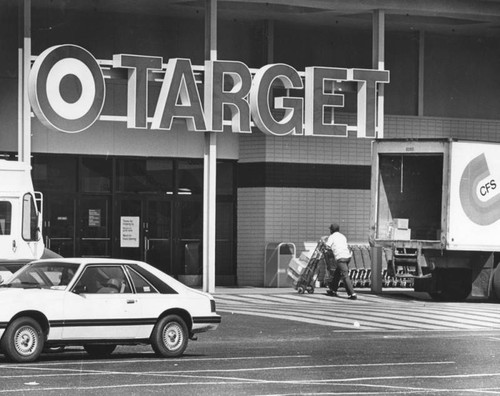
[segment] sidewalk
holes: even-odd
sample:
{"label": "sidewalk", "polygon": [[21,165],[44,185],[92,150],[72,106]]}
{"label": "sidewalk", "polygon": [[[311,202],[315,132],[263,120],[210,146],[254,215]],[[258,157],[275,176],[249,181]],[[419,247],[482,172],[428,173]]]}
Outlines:
{"label": "sidewalk", "polygon": [[[299,294],[293,287],[271,288],[246,286],[238,287],[217,286],[213,295],[236,294]],[[373,293],[370,288],[356,288],[355,291],[358,295],[368,294],[391,297],[402,297],[420,300],[431,300],[430,296],[426,293],[420,292],[416,292],[412,289],[406,288],[384,288],[381,293]],[[324,286],[316,289],[314,294],[326,294],[326,289]],[[338,291],[344,293],[343,288]]]}

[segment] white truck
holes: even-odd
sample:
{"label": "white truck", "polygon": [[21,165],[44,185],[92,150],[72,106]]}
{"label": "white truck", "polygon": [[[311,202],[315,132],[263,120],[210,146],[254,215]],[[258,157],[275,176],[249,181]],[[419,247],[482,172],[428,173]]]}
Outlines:
{"label": "white truck", "polygon": [[373,142],[372,155],[370,244],[382,253],[382,262],[386,261],[389,275],[413,280],[415,291],[427,291],[434,299],[451,300],[463,300],[469,297],[488,298],[500,298],[500,174],[500,144],[495,143],[449,139],[422,139],[414,140],[392,139],[380,139]]}
{"label": "white truck", "polygon": [[26,263],[35,259],[57,255],[45,249],[42,236],[42,195],[34,191],[31,175],[31,167],[24,162],[16,161],[0,160],[0,272],[1,282],[6,280],[16,270]]}

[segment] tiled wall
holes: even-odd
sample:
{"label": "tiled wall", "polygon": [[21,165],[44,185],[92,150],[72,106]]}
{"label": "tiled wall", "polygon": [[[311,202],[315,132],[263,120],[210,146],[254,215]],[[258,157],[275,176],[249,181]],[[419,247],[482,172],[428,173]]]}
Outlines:
{"label": "tiled wall", "polygon": [[366,190],[338,190],[316,189],[282,188],[243,188],[238,191],[238,285],[257,286],[262,286],[264,270],[264,254],[266,244],[270,242],[291,242],[296,245],[298,252],[303,250],[303,242],[308,241],[317,241],[320,237],[328,234],[328,226],[333,221],[338,222],[351,243],[367,243],[370,197],[370,192]]}
{"label": "tiled wall", "polygon": [[[269,242],[294,242],[300,252],[304,241],[313,241],[328,233],[327,228],[332,221],[338,221],[350,243],[364,243],[368,242],[370,202],[370,190],[307,189],[293,188],[239,188],[238,193],[238,257],[238,285],[243,286],[263,286],[265,245]],[[240,162],[282,162],[369,165],[371,160],[371,143],[369,139],[343,138],[295,137],[267,137],[259,133],[240,137]],[[479,140],[500,141],[500,121],[386,116],[385,124],[385,138],[417,138],[448,137]]]}

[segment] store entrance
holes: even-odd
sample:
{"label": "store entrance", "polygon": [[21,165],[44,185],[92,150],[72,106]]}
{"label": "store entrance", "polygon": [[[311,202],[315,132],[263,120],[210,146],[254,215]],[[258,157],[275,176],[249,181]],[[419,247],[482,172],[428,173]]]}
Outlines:
{"label": "store entrance", "polygon": [[171,201],[154,198],[124,196],[115,200],[114,223],[116,229],[113,247],[113,257],[145,261],[164,272],[172,274],[172,254],[171,250],[172,220]]}
{"label": "store entrance", "polygon": [[45,206],[44,211],[44,235],[46,247],[56,253],[64,257],[72,257],[76,256],[75,232],[76,207],[76,203],[72,194],[62,194],[57,196],[45,196],[44,202]]}
{"label": "store entrance", "polygon": [[79,226],[77,230],[78,240],[77,247],[79,251],[79,256],[84,257],[110,257],[111,252],[110,201],[109,196],[86,196],[81,197],[77,213],[79,212],[77,217]]}
{"label": "store entrance", "polygon": [[[132,259],[144,261],[190,285],[200,285],[202,276],[203,228],[203,161],[197,159],[128,158],[52,155],[36,155],[33,174],[35,187],[44,194],[44,223],[43,234],[48,248],[64,257],[108,257]],[[234,161],[222,161],[217,163],[216,252],[216,285],[234,285],[236,281],[235,247],[236,225],[236,193],[234,181]]]}
{"label": "store entrance", "polygon": [[111,210],[109,196],[87,196],[78,198],[70,194],[50,195],[45,199],[46,206],[44,210],[45,222],[44,234],[46,247],[64,257],[111,257],[111,226],[110,222]]}

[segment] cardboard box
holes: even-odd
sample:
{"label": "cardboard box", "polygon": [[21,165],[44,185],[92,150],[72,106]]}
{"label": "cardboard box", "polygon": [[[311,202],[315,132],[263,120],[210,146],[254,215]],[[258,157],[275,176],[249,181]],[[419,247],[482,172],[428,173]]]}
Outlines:
{"label": "cardboard box", "polygon": [[411,229],[393,229],[392,236],[392,238],[390,239],[397,240],[410,240],[411,238]]}
{"label": "cardboard box", "polygon": [[308,262],[297,258],[292,258],[289,263],[288,268],[295,273],[299,275],[300,275],[307,266]]}
{"label": "cardboard box", "polygon": [[393,218],[392,224],[393,222],[393,228],[400,229],[408,229],[409,227],[409,219],[401,218]]}
{"label": "cardboard box", "polygon": [[312,252],[310,251],[304,251],[303,253],[302,251],[299,257],[300,260],[307,262],[309,261],[312,255]]}

